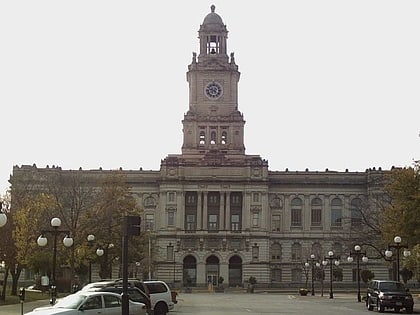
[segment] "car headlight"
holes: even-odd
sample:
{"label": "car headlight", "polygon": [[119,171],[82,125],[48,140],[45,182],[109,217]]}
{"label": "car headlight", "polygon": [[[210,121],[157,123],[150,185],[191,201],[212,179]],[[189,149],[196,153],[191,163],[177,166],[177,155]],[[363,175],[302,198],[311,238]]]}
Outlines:
{"label": "car headlight", "polygon": [[392,296],[387,295],[383,293],[380,293],[379,295],[379,299],[384,300],[392,299]]}

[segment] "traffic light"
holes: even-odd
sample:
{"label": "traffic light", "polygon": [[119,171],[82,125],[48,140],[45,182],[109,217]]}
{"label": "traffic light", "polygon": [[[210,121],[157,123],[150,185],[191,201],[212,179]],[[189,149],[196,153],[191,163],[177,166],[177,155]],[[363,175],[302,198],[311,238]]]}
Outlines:
{"label": "traffic light", "polygon": [[140,235],[140,228],[141,220],[140,216],[125,216],[124,219],[124,235],[127,236],[136,236]]}

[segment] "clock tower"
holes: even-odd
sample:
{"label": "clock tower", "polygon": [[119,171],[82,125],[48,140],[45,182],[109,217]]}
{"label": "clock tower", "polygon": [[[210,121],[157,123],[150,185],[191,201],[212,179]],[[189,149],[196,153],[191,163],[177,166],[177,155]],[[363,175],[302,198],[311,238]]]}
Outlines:
{"label": "clock tower", "polygon": [[232,52],[228,57],[227,50],[228,31],[220,16],[215,11],[215,6],[211,5],[211,11],[205,18],[199,30],[200,54],[193,53],[192,63],[188,66],[187,79],[189,86],[189,111],[184,115],[183,124],[183,138],[182,155],[187,156],[198,156],[202,157],[208,154],[230,155],[245,155],[244,138],[244,121],[242,113],[238,111],[238,85],[240,74]]}

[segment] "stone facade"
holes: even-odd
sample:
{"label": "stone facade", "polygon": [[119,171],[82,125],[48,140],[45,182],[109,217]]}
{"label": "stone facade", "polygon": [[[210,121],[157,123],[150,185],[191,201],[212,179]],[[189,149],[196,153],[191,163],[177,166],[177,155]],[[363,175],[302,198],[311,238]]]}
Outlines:
{"label": "stone facade", "polygon": [[[152,277],[165,281],[200,286],[206,285],[210,282],[217,284],[220,276],[224,278],[224,285],[239,286],[246,284],[250,276],[254,276],[260,284],[274,286],[298,285],[305,281],[303,264],[313,252],[319,261],[331,250],[342,258],[343,282],[355,282],[354,264],[347,263],[345,259],[353,246],[352,229],[361,219],[351,210],[362,203],[370,203],[378,188],[372,184],[375,177],[382,176],[382,170],[367,170],[363,172],[307,171],[270,171],[266,160],[257,155],[245,154],[243,114],[238,110],[238,83],[240,76],[233,54],[227,55],[227,29],[213,7],[199,28],[200,54],[194,54],[186,76],[189,86],[189,109],[182,120],[184,137],[181,154],[172,154],[163,159],[159,171],[120,170],[126,177],[133,194],[144,211],[142,221],[142,231],[149,230],[154,250]],[[38,168],[34,165],[13,168],[13,176],[33,171],[40,174],[51,172],[69,172],[60,168]],[[371,261],[369,267],[379,276],[388,277],[388,267],[379,261]],[[97,179],[111,171],[100,170],[78,170],[86,175]],[[326,282],[330,278],[327,271]]]}

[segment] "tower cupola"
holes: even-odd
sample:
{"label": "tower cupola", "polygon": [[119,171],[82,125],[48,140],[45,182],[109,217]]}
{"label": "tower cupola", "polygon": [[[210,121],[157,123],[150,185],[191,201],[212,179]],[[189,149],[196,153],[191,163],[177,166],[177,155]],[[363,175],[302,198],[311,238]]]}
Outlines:
{"label": "tower cupola", "polygon": [[213,4],[211,7],[211,12],[207,14],[202,23],[198,32],[200,41],[200,52],[199,59],[207,57],[221,57],[228,58],[227,53],[227,36],[228,32],[226,26],[223,22],[221,17],[215,12],[215,7]]}

